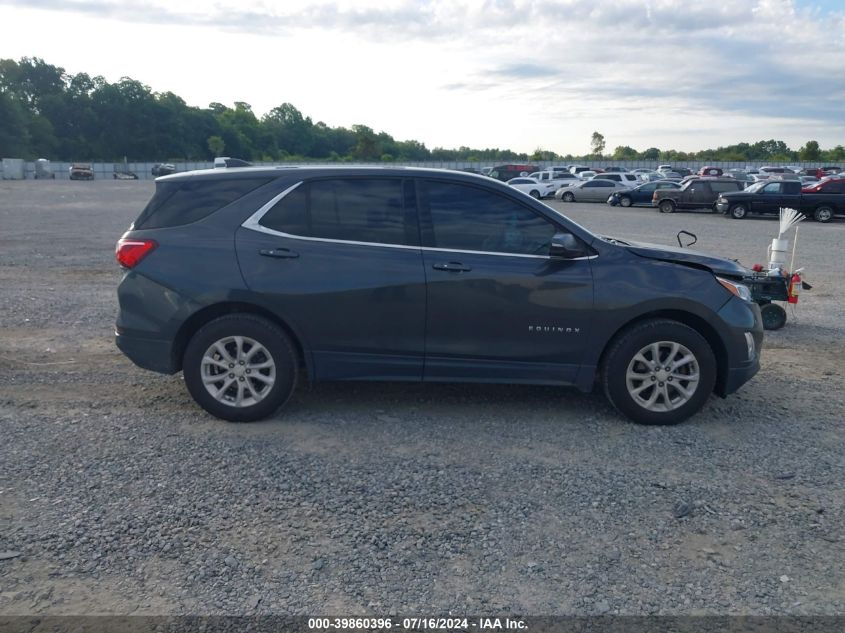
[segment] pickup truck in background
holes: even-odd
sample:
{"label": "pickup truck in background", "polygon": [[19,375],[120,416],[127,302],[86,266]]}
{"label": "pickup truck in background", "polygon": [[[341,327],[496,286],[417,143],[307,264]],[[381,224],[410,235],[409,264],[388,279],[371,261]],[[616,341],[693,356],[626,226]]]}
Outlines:
{"label": "pickup truck in background", "polygon": [[579,177],[569,172],[564,172],[548,170],[532,172],[528,177],[536,180],[542,184],[546,184],[555,185],[556,190],[562,187],[567,187],[582,181]]}
{"label": "pickup truck in background", "polygon": [[689,177],[683,181],[679,189],[658,189],[654,191],[651,204],[663,213],[670,213],[682,209],[696,209],[707,208],[715,212],[715,203],[718,197],[724,193],[741,191],[743,187],[742,183],[733,178],[717,177]]}
{"label": "pickup truck in background", "polygon": [[825,180],[802,190],[800,181],[786,180],[762,181],[754,184],[743,191],[722,193],[716,201],[716,210],[723,213],[734,219],[744,219],[749,213],[762,214],[778,214],[781,207],[792,208],[821,223],[827,223],[837,215],[845,215],[845,178]]}

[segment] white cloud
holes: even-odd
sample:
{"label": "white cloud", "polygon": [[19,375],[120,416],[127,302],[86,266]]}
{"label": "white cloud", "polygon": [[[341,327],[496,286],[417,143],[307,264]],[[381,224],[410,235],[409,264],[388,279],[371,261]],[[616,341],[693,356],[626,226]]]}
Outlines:
{"label": "white cloud", "polygon": [[593,129],[605,134],[610,148],[619,145],[691,149],[766,138],[784,139],[795,148],[813,137],[826,147],[845,142],[845,124],[839,110],[845,96],[845,14],[815,9],[804,0],[692,3],[687,0],[535,0],[325,1],[302,3],[246,2],[237,3],[90,0],[0,0],[0,57],[39,56],[70,71],[105,75],[110,81],[127,74],[159,91],[172,90],[194,105],[244,100],[260,114],[287,100],[315,119],[334,125],[366,124],[402,139],[414,138],[432,146],[508,147],[529,152],[539,146],[563,153],[585,153]]}

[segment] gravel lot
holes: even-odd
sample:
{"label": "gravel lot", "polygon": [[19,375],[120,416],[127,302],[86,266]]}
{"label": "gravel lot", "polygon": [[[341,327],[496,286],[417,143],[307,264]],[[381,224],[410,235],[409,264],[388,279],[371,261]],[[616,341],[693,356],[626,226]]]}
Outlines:
{"label": "gravel lot", "polygon": [[[114,242],[152,194],[151,182],[25,182],[0,183],[0,614],[429,614],[462,613],[503,614],[841,614],[845,612],[843,369],[844,222],[801,225],[798,252],[814,290],[807,292],[784,330],[767,334],[761,374],[726,401],[713,397],[703,412],[679,428],[639,428],[616,415],[601,397],[558,388],[463,385],[341,384],[303,385],[282,415],[265,422],[239,426],[212,419],[192,403],[179,376],[160,376],[136,368],[117,351],[111,337],[120,272],[113,259]],[[705,213],[661,215],[653,210],[551,202],[592,230],[638,240],[671,243],[680,228],[699,234],[698,249],[738,258],[746,265],[763,261],[777,225],[773,218],[736,221]]]}

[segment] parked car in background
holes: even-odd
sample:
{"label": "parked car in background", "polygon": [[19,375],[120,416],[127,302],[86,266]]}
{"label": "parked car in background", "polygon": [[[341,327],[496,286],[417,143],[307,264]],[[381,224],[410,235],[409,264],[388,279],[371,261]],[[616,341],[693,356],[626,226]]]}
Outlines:
{"label": "parked car in background", "polygon": [[604,168],[604,172],[607,173],[626,173],[629,171],[628,170],[620,166],[608,166]]}
{"label": "parked car in background", "polygon": [[755,181],[743,170],[734,168],[735,169],[730,169],[722,175],[729,177],[732,177],[743,184],[743,187],[746,187]]}
{"label": "parked car in background", "polygon": [[113,171],[113,179],[120,180],[138,180],[138,176],[136,173],[129,171]]}
{"label": "parked car in background", "polygon": [[679,174],[680,174],[682,178],[691,175],[693,175],[693,173],[690,169],[683,167],[676,167],[674,171]]}
{"label": "parked car in background", "polygon": [[663,180],[667,176],[663,172],[651,171],[652,172],[640,173],[639,175],[644,181],[649,182]]}
{"label": "parked car in background", "polygon": [[670,180],[674,181],[679,182],[684,178],[680,173],[673,171],[666,171],[661,173],[661,179]]}
{"label": "parked car in background", "polygon": [[93,180],[95,176],[91,163],[73,163],[69,168],[69,176],[70,180]]}
{"label": "parked car in background", "polygon": [[158,180],[153,198],[117,243],[116,258],[124,273],[117,290],[116,344],[137,366],[164,374],[182,373],[185,385],[197,404],[220,419],[243,422],[269,417],[287,402],[299,381],[382,380],[573,385],[589,393],[598,382],[613,405],[631,420],[647,424],[675,424],[698,412],[714,392],[723,397],[737,390],[759,370],[763,332],[760,311],[742,280],[749,271],[735,262],[688,249],[645,245],[597,236],[552,209],[499,183],[456,171],[321,167],[284,169],[204,170]]}
{"label": "parked car in background", "polygon": [[610,195],[616,191],[626,191],[631,188],[626,185],[612,180],[598,179],[593,179],[564,188],[558,190],[555,194],[555,198],[567,202],[606,202]]}
{"label": "parked car in background", "polygon": [[651,206],[654,192],[659,189],[679,189],[681,184],[671,181],[656,181],[642,184],[633,188],[628,191],[614,191],[606,201],[611,206],[617,206],[628,207],[636,205],[647,205]]}
{"label": "parked car in background", "polygon": [[537,166],[529,164],[504,164],[493,167],[488,176],[504,182],[506,182],[517,177],[526,177],[532,173],[540,170]]}
{"label": "parked car in background", "polygon": [[592,179],[603,179],[612,180],[626,185],[629,187],[635,187],[643,182],[637,177],[637,174],[609,172],[595,175]]}
{"label": "parked car in background", "polygon": [[740,192],[726,192],[720,195],[716,202],[716,209],[734,219],[742,219],[751,214],[778,214],[781,207],[793,208],[823,224],[830,221],[836,216],[845,214],[845,178],[820,183],[812,187],[802,189],[800,181],[790,180],[774,180],[759,182]]}
{"label": "parked car in background", "polygon": [[590,167],[579,165],[572,165],[570,168],[570,172],[576,175],[580,175],[583,171],[595,171]]}
{"label": "parked car in background", "polygon": [[175,173],[177,170],[175,164],[161,163],[155,163],[151,169],[151,174],[156,177],[168,175]]}
{"label": "parked car in background", "polygon": [[578,173],[578,177],[582,180],[588,180],[598,175],[598,172],[591,170],[585,170]]}
{"label": "parked car in background", "polygon": [[715,203],[720,194],[732,191],[741,191],[744,187],[734,178],[693,177],[684,181],[679,189],[662,189],[653,191],[652,203],[661,213],[671,213],[677,210],[686,209],[695,209],[708,208],[715,212]]}
{"label": "parked car in background", "polygon": [[698,174],[700,176],[722,176],[724,172],[721,168],[717,167],[709,166],[704,166],[699,169]]}
{"label": "parked car in background", "polygon": [[795,173],[787,167],[777,166],[764,166],[759,169],[760,172],[768,174],[788,174]]}
{"label": "parked car in background", "polygon": [[809,175],[803,175],[799,177],[803,187],[810,186],[821,181],[818,177]]}
{"label": "parked car in background", "polygon": [[555,183],[542,183],[533,178],[525,177],[519,177],[506,181],[508,185],[525,193],[536,199],[553,196],[558,187]]}
{"label": "parked car in background", "polygon": [[543,184],[552,184],[555,186],[555,190],[562,186],[567,186],[576,182],[579,182],[579,178],[569,172],[543,170],[529,174],[528,178],[532,178]]}

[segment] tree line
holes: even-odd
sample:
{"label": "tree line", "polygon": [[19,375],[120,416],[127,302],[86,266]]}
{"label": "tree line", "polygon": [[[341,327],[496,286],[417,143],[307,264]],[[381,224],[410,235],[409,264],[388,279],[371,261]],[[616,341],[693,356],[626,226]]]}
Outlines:
{"label": "tree line", "polygon": [[596,131],[591,138],[591,155],[575,156],[538,148],[531,154],[496,148],[430,148],[416,140],[396,141],[391,135],[362,124],[335,128],[306,116],[290,103],[283,103],[259,118],[247,102],[235,102],[232,107],[216,102],[205,108],[190,106],[174,92],[153,92],[149,87],[127,76],[112,84],[100,76],[92,77],[85,73],[72,74],[39,58],[24,57],[19,60],[0,59],[0,155],[7,157],[42,158],[69,161],[77,159],[167,161],[210,160],[216,156],[227,155],[258,161],[311,159],[333,161],[463,161],[496,162],[523,161],[568,161],[580,159],[646,160],[815,161],[836,161],[845,159],[845,149],[841,145],[823,151],[815,140],[793,151],[784,142],[774,140],[745,143],[688,153],[651,147],[641,152],[625,145],[605,155],[605,137]]}

